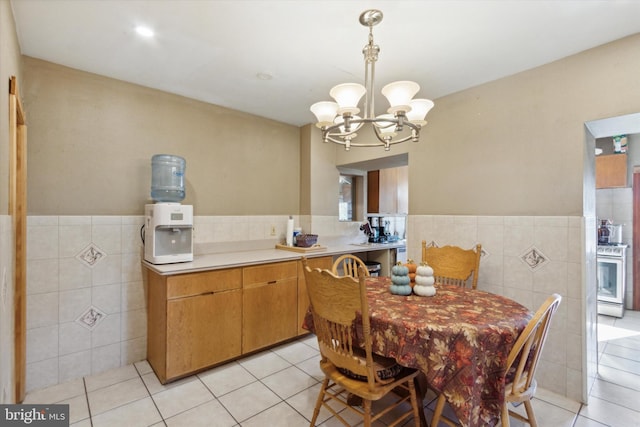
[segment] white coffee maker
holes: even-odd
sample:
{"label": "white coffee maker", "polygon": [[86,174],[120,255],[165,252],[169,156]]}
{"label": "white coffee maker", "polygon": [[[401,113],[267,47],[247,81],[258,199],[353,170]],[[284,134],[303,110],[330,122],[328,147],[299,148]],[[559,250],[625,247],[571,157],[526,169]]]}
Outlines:
{"label": "white coffee maker", "polygon": [[163,264],[193,261],[193,206],[176,203],[157,203],[145,205],[145,226],[144,259],[153,264]]}

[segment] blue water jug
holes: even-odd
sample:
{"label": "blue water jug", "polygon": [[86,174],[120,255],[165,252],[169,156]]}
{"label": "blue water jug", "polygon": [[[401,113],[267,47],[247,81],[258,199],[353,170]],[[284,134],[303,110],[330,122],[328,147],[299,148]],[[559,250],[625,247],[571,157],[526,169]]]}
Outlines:
{"label": "blue water jug", "polygon": [[152,173],[151,196],[154,201],[159,202],[180,202],[185,198],[184,177],[186,165],[185,159],[179,156],[164,154],[157,154],[152,157]]}

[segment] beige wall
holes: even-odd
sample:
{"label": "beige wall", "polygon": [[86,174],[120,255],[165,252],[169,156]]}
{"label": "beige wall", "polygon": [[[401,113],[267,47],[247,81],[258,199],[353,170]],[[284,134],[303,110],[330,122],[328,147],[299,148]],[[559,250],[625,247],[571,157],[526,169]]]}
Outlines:
{"label": "beige wall", "polygon": [[21,61],[20,53],[11,6],[8,0],[0,0],[0,79],[2,82],[2,88],[0,96],[0,136],[0,214],[8,214],[8,202],[9,150],[8,115],[8,83],[11,76],[17,76],[21,91],[22,85]]}
{"label": "beige wall", "polygon": [[[392,147],[389,156],[408,149],[410,170],[409,187],[409,213],[414,214],[506,215],[582,215],[584,121],[640,112],[640,78],[640,35],[635,35],[573,56],[556,62],[435,100],[436,107],[427,115],[429,121],[418,144],[403,144],[399,147]],[[381,149],[365,149],[348,152],[338,151],[338,165],[346,164],[386,155]]]}
{"label": "beige wall", "polygon": [[[640,68],[640,34],[538,68],[438,99],[419,143],[394,146],[389,153],[377,148],[355,149],[346,153],[341,147],[321,144],[318,130],[311,126],[300,129],[272,121],[25,57],[26,106],[30,121],[29,180],[29,214],[137,214],[148,199],[150,180],[150,156],[161,151],[187,157],[187,197],[183,203],[194,204],[197,215],[336,214],[334,166],[409,152],[409,212],[413,214],[534,215],[581,215],[582,207],[584,121],[640,111],[640,82],[635,71]],[[306,167],[312,172],[307,183],[299,180]],[[308,153],[300,152],[300,142],[307,138]],[[234,125],[241,124],[242,133],[234,136]],[[315,196],[303,193],[312,189]],[[249,117],[251,125],[241,122]]]}
{"label": "beige wall", "polygon": [[193,204],[195,215],[246,215],[297,214],[299,207],[299,128],[174,95],[76,70],[24,56],[25,89],[24,93],[25,105],[30,121],[29,136],[28,215],[114,215],[141,214],[145,203],[150,203],[151,161],[152,154],[164,153],[186,157],[186,197],[183,203]]}
{"label": "beige wall", "polygon": [[306,146],[305,157],[301,159],[301,163],[306,165],[305,170],[300,170],[304,180],[308,180],[308,188],[301,189],[302,192],[308,192],[308,194],[301,194],[301,198],[305,200],[308,205],[305,209],[305,214],[324,216],[338,216],[339,171],[336,166],[336,147],[332,144],[326,144],[322,142],[320,133],[315,131],[316,127],[312,125],[307,125],[301,128],[301,141]]}
{"label": "beige wall", "polygon": [[14,294],[13,287],[14,275],[13,262],[14,252],[12,218],[8,216],[9,182],[9,140],[8,83],[11,76],[17,76],[19,86],[22,82],[20,55],[11,6],[8,0],[0,0],[0,79],[3,83],[0,93],[0,288],[0,350],[0,403],[15,403],[14,394],[14,325],[13,318]]}

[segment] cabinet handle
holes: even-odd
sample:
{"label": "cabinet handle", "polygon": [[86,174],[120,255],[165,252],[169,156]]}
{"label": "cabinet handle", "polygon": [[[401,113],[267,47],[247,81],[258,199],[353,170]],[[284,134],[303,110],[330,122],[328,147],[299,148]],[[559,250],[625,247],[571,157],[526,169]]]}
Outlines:
{"label": "cabinet handle", "polygon": [[277,283],[277,280],[272,280],[274,281],[269,281],[268,284],[273,284]]}

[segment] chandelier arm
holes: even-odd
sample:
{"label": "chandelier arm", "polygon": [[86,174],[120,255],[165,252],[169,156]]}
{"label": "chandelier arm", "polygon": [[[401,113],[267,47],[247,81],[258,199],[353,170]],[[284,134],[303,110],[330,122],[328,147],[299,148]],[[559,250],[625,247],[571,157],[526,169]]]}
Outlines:
{"label": "chandelier arm", "polygon": [[381,136],[381,133],[377,126],[374,125],[373,127],[374,133],[378,140],[384,144],[385,145],[387,145],[387,141]]}
{"label": "chandelier arm", "polygon": [[[413,134],[411,135],[406,136],[400,139],[393,139],[393,137],[389,137],[386,139],[380,135],[378,129],[374,129],[377,139],[384,145],[392,145],[405,142],[411,140],[415,139],[414,138]],[[353,146],[360,146],[358,145],[352,141],[351,144]],[[375,146],[379,146],[381,144],[375,144]]]}
{"label": "chandelier arm", "polygon": [[[379,147],[384,146],[388,143],[389,145],[393,145],[409,141],[412,138],[409,136],[406,137],[398,140],[392,140],[373,143],[362,143],[354,142],[357,140],[351,140],[351,147]],[[341,144],[344,145],[344,143]]]}
{"label": "chandelier arm", "polygon": [[[412,139],[412,136],[407,136],[401,139],[399,139],[386,141],[382,140],[380,142],[370,143],[372,142],[367,143],[363,143],[355,142],[356,140],[351,139],[350,146],[353,147],[378,147],[385,146],[388,142],[388,145],[393,145],[406,142]],[[345,140],[337,139],[329,135],[323,138],[327,140],[324,142],[332,142],[339,145],[346,146],[347,144]]]}
{"label": "chandelier arm", "polygon": [[[343,138],[355,134],[359,129],[359,127],[354,129],[349,132],[341,132],[340,129],[343,125],[339,124],[335,124],[330,126],[322,128],[323,138],[331,137],[329,138],[335,142],[337,137]],[[361,118],[359,119],[353,119],[349,122],[352,124],[364,124],[368,123],[372,124],[379,123],[387,123],[389,126],[400,123],[398,119],[382,119],[382,120],[374,118]],[[412,134],[411,136],[402,139],[403,142],[419,137],[420,126],[404,120],[403,125],[412,129]],[[385,141],[381,134],[376,126],[373,126],[377,139],[384,143]],[[351,146],[371,146],[369,145],[361,145],[351,140]],[[391,144],[396,144],[394,140]],[[416,136],[413,135],[415,131]]]}

